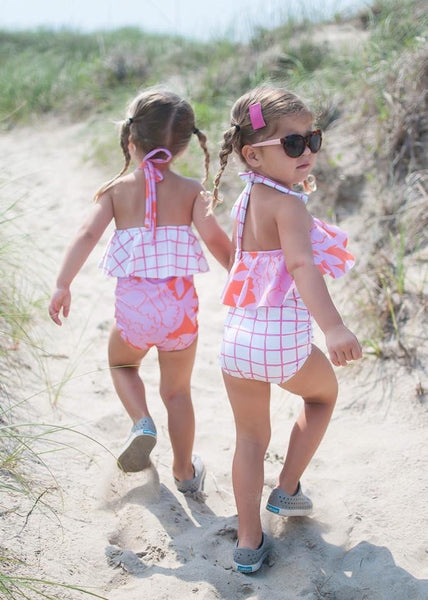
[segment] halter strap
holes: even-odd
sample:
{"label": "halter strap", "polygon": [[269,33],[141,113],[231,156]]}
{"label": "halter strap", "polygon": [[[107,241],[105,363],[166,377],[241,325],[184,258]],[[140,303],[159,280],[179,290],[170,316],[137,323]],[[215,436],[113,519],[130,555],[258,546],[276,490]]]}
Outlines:
{"label": "halter strap", "polygon": [[[171,160],[172,156],[171,152],[167,149],[163,148],[156,148],[148,153],[143,157],[142,161],[138,167],[138,170],[143,170],[145,175],[146,197],[146,209],[144,226],[151,231],[154,239],[156,238],[156,183],[162,181],[164,177],[160,169],[156,168],[155,164],[166,164]],[[159,157],[155,158],[153,157],[161,153],[165,154],[165,158]]]}
{"label": "halter strap", "polygon": [[254,183],[261,183],[278,191],[300,198],[306,205],[308,197],[305,193],[296,192],[266,177],[251,171],[239,173],[240,178],[247,182],[245,188],[241,194],[233,210],[233,215],[237,220],[237,230],[236,251],[240,256],[242,252],[242,238],[247,208],[251,190]]}
{"label": "halter strap", "polygon": [[273,180],[252,171],[239,173],[240,178],[247,181],[247,186],[249,182],[251,185],[255,183],[261,183],[266,185],[281,192],[300,198],[306,204],[308,199],[307,195],[303,193],[294,191],[284,186]]}

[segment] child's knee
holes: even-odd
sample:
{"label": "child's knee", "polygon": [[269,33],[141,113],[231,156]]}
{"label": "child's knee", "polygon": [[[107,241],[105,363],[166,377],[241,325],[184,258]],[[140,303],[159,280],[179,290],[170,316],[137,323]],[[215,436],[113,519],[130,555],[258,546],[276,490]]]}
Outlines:
{"label": "child's knee", "polygon": [[182,388],[165,386],[160,386],[159,392],[162,399],[166,407],[171,407],[180,405],[184,406],[191,403],[191,397],[190,390]]}
{"label": "child's knee", "polygon": [[338,394],[338,387],[336,379],[331,385],[327,386],[322,386],[322,388],[310,395],[303,398],[306,404],[316,404],[330,407],[332,411],[335,406],[337,400]]}
{"label": "child's knee", "polygon": [[240,449],[244,451],[245,455],[251,457],[255,460],[262,460],[263,462],[270,440],[270,435],[258,432],[256,435],[240,434],[237,435],[236,446],[237,452]]}
{"label": "child's knee", "polygon": [[322,376],[319,380],[313,391],[310,395],[309,401],[316,402],[331,406],[333,409],[338,396],[338,381],[335,373],[329,362],[324,370]]}
{"label": "child's knee", "polygon": [[271,435],[271,431],[269,423],[264,424],[260,423],[255,426],[242,426],[237,428],[237,438],[242,440],[249,444],[257,447],[261,453],[265,453],[268,447],[270,441]]}

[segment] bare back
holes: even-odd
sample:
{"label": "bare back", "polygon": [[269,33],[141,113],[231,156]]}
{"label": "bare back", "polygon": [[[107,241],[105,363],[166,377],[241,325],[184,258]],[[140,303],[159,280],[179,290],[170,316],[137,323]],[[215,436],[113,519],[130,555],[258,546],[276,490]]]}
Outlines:
{"label": "bare back", "polygon": [[[290,208],[286,205],[302,204],[300,200],[271,188],[267,188],[265,184],[254,184],[250,194],[243,233],[242,246],[243,250],[248,251],[265,251],[281,249],[281,241],[278,223],[281,221],[281,213]],[[308,233],[311,227],[312,220],[308,212],[307,219],[307,227]]]}
{"label": "bare back", "polygon": [[[195,201],[202,189],[201,184],[196,180],[180,176],[168,169],[162,170],[164,179],[156,184],[157,226],[176,225],[190,225],[192,221],[192,214]],[[116,229],[125,229],[133,227],[143,227],[146,213],[146,182],[143,170],[137,170],[132,173],[121,178],[107,191],[112,203]]]}

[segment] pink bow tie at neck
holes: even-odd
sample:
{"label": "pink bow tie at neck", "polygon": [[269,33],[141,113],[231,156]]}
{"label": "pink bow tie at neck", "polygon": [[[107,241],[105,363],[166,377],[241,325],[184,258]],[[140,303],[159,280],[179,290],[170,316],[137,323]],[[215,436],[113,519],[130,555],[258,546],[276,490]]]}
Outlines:
{"label": "pink bow tie at neck", "polygon": [[[138,168],[139,169],[143,169],[146,182],[146,202],[145,227],[151,231],[154,239],[156,238],[156,183],[163,180],[163,174],[160,169],[156,168],[155,164],[166,164],[171,160],[172,156],[171,152],[167,149],[163,148],[156,148],[145,155]],[[164,154],[166,158],[153,158],[160,153]]]}

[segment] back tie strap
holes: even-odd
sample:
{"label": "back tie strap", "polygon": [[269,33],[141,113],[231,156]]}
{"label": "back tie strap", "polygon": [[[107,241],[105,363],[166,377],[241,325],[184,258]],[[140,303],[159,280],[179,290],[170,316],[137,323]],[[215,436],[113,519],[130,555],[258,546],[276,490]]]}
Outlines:
{"label": "back tie strap", "polygon": [[[156,184],[164,179],[162,171],[154,166],[157,164],[166,164],[171,160],[172,156],[171,152],[167,149],[163,148],[156,148],[145,155],[138,168],[143,170],[144,172],[146,184],[146,202],[145,227],[151,231],[154,239],[156,238]],[[154,157],[159,154],[164,154],[166,158]]]}

